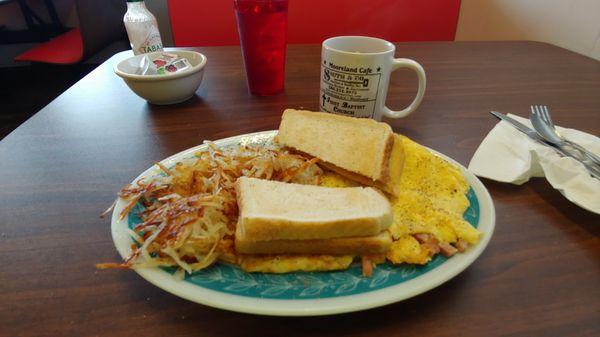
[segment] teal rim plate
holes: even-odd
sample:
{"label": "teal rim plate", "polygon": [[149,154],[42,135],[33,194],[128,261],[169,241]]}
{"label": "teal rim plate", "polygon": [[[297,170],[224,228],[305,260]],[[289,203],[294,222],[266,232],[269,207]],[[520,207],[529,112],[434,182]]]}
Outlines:
{"label": "teal rim plate", "polygon": [[[438,255],[425,266],[381,264],[375,268],[370,278],[362,277],[359,264],[353,265],[348,270],[329,272],[303,272],[284,274],[274,274],[246,273],[236,266],[220,263],[187,276],[183,281],[173,276],[174,268],[138,268],[134,270],[148,281],[166,291],[195,302],[227,310],[258,314],[282,316],[310,316],[334,314],[362,310],[400,301],[430,290],[455,276],[473,263],[486,247],[493,233],[495,222],[495,211],[490,195],[478,178],[469,172],[460,164],[438,152],[430,150],[461,169],[471,187],[467,196],[471,204],[464,215],[465,220],[484,233],[481,241],[463,253],[448,258]],[[112,216],[111,230],[115,245],[121,256],[126,258],[131,252],[131,239],[125,230],[140,222],[137,214],[142,206],[137,205],[125,220],[119,221],[118,215],[125,205],[122,200],[118,200]],[[220,147],[242,144],[260,145],[271,141],[277,131],[266,131],[223,139],[213,142]],[[181,152],[162,161],[163,165],[170,166],[179,161],[194,157],[194,153],[205,148],[205,144]],[[153,166],[136,178],[151,177],[161,173]]]}

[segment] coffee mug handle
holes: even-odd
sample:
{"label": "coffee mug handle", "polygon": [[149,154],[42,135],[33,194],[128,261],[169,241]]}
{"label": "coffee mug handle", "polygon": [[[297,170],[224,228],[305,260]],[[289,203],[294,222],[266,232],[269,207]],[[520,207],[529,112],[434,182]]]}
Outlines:
{"label": "coffee mug handle", "polygon": [[393,60],[392,67],[392,71],[396,70],[400,68],[407,68],[411,69],[415,71],[418,77],[418,84],[419,82],[418,91],[416,96],[410,105],[404,109],[399,111],[395,111],[388,108],[384,106],[383,113],[384,116],[392,118],[399,118],[404,117],[415,111],[421,102],[423,98],[426,86],[426,75],[424,70],[422,66],[414,60],[402,58],[398,58]]}

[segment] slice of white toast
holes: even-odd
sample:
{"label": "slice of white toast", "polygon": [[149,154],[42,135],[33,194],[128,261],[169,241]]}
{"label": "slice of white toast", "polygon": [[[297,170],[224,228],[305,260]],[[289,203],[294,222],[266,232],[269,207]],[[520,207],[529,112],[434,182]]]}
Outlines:
{"label": "slice of white toast", "polygon": [[399,158],[403,158],[402,143],[400,137],[395,137],[391,128],[388,124],[375,121],[371,119],[354,118],[326,113],[286,109],[283,114],[281,123],[275,141],[280,145],[308,155],[319,158],[319,164],[338,173],[362,184],[377,187],[390,194],[397,194],[396,185],[392,184],[392,176],[401,174],[402,164],[391,173],[390,160],[393,153]]}
{"label": "slice of white toast", "polygon": [[391,245],[392,241],[390,233],[386,230],[374,236],[356,237],[350,237],[326,239],[290,240],[269,240],[263,241],[251,240],[241,234],[241,230],[238,226],[235,237],[235,248],[237,253],[242,254],[317,254],[340,255],[354,255],[359,256],[386,253]]}
{"label": "slice of white toast", "polygon": [[240,177],[235,184],[239,211],[238,228],[240,235],[247,239],[259,241],[270,240],[297,240],[368,236],[378,235],[381,231],[388,228],[393,220],[390,203],[386,197],[371,187],[335,188],[287,183],[244,177]]}

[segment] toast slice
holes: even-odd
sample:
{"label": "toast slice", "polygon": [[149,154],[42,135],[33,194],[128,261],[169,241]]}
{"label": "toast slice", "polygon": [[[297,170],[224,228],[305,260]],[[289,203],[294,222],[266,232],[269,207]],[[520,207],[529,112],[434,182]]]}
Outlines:
{"label": "toast slice", "polygon": [[386,253],[391,245],[392,241],[390,233],[385,230],[374,236],[358,237],[349,237],[325,239],[291,240],[251,240],[242,234],[238,226],[235,236],[235,248],[237,253],[244,254],[317,254],[340,255],[362,255],[381,254]]}
{"label": "toast slice", "polygon": [[346,177],[362,184],[377,187],[390,194],[397,194],[396,185],[391,183],[392,175],[401,175],[401,168],[391,173],[390,158],[394,151],[398,156],[403,157],[402,144],[400,137],[395,137],[389,124],[377,122],[371,119],[361,119],[326,113],[286,109],[283,114],[281,123],[275,141],[279,144],[297,151],[320,159],[320,164]]}
{"label": "toast slice", "polygon": [[371,187],[362,187],[336,188],[286,183],[245,177],[240,177],[235,185],[239,210],[239,217],[237,226],[241,236],[250,240],[293,240],[324,239],[344,237],[373,236],[388,228],[393,221],[390,203],[386,197]]}

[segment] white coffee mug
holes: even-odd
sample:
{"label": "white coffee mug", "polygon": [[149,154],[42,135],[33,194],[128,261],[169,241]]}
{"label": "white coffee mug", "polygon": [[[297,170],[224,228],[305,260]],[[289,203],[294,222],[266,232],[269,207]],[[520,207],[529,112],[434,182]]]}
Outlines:
{"label": "white coffee mug", "polygon": [[[426,85],[426,76],[423,67],[418,63],[410,59],[400,58],[394,58],[395,46],[390,42],[376,38],[360,36],[340,36],[327,39],[322,44],[321,75],[321,87],[320,105],[321,111],[351,116],[381,120],[382,116],[393,118],[405,117],[414,111],[422,101]],[[411,104],[405,109],[398,111],[394,111],[386,107],[385,104],[391,72],[400,68],[408,68],[414,70],[418,76],[419,87],[416,96]]]}

